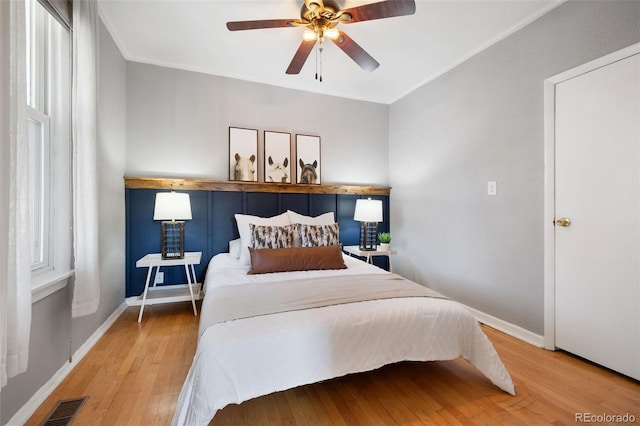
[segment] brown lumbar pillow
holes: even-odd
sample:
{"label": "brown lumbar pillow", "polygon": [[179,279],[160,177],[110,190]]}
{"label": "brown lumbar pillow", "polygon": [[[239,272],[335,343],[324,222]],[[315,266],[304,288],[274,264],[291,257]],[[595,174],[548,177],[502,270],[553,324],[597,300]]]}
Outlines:
{"label": "brown lumbar pillow", "polygon": [[276,272],[303,271],[308,270],[347,269],[342,256],[340,245],[332,245],[330,246],[305,247],[267,249],[257,249],[249,248],[251,267],[247,274],[256,274]]}

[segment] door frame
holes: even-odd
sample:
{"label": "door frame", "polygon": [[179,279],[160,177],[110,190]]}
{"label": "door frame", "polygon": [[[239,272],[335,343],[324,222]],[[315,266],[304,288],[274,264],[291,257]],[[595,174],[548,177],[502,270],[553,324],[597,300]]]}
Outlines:
{"label": "door frame", "polygon": [[640,42],[551,77],[544,81],[544,348],[555,351],[555,265],[556,261],[555,244],[555,171],[556,167],[555,160],[555,105],[556,85],[560,83],[627,58],[640,53]]}

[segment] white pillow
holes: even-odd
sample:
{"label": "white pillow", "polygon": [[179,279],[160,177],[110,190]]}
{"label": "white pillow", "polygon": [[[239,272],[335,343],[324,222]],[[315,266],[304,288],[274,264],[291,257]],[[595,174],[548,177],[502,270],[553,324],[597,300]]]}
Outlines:
{"label": "white pillow", "polygon": [[265,226],[283,226],[291,224],[288,213],[286,212],[273,217],[267,218],[249,215],[235,214],[235,218],[237,223],[237,227],[241,242],[240,251],[239,262],[247,266],[250,266],[250,257],[248,247],[252,245],[251,233],[249,224]]}
{"label": "white pillow", "polygon": [[330,225],[335,223],[334,212],[328,212],[315,217],[308,216],[302,215],[288,209],[287,213],[292,224],[296,224],[296,223],[308,225]]}
{"label": "white pillow", "polygon": [[241,239],[239,238],[229,241],[229,253],[232,258],[238,259],[240,256],[241,243]]}

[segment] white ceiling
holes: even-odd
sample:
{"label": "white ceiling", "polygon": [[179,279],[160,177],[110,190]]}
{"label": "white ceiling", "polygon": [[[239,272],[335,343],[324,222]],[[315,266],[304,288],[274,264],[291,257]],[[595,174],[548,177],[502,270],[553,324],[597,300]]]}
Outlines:
{"label": "white ceiling", "polygon": [[[99,0],[100,15],[126,60],[134,61],[228,77],[284,87],[386,104],[390,104],[446,71],[537,18],[564,0],[416,0],[416,11],[414,15],[340,25],[342,29],[382,65],[369,74],[362,70],[332,42],[326,43],[323,55],[323,83],[315,80],[315,56],[312,52],[299,75],[286,75],[285,71],[301,41],[302,28],[281,28],[230,32],[225,27],[226,21],[298,18],[303,0]],[[361,5],[377,1],[342,0],[343,8]]]}

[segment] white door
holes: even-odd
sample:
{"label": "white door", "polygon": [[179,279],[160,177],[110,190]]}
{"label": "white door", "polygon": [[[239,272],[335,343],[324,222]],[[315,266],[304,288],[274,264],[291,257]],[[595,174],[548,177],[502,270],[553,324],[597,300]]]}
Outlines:
{"label": "white door", "polygon": [[[640,55],[635,55],[563,82],[556,85],[555,217],[556,285],[555,346],[640,380]],[[560,218],[569,218],[570,223]]]}

